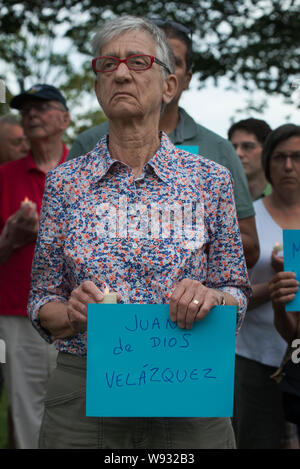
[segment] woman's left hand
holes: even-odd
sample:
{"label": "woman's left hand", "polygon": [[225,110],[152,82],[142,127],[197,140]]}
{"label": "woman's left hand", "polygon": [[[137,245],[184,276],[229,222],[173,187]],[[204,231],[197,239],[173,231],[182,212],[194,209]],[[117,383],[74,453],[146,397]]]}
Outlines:
{"label": "woman's left hand", "polygon": [[199,321],[207,315],[213,307],[221,304],[223,299],[223,292],[210,288],[204,286],[201,282],[189,279],[183,279],[176,287],[170,298],[170,310],[169,308],[170,318],[173,322],[177,322],[178,327],[182,328],[191,329],[195,321]]}

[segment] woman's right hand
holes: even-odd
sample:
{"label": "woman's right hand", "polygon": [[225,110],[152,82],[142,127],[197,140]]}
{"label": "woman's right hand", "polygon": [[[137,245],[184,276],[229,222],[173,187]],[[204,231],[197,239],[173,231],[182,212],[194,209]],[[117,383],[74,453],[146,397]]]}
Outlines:
{"label": "woman's right hand", "polygon": [[87,327],[87,307],[89,303],[99,303],[103,301],[104,296],[100,289],[96,286],[94,282],[90,281],[84,281],[75,289],[71,292],[71,295],[67,304],[67,313],[71,328],[74,332],[74,335],[80,332],[84,332]]}

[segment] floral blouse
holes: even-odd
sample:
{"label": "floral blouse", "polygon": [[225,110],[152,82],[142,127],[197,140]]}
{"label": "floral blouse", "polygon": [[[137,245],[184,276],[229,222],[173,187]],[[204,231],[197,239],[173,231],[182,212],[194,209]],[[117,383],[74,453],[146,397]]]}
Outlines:
{"label": "floral blouse", "polygon": [[[131,168],[118,160],[114,160],[108,150],[108,136],[103,137],[91,152],[61,165],[49,173],[47,177],[41,213],[39,233],[33,262],[28,313],[35,327],[47,341],[52,342],[53,338],[39,323],[39,309],[48,302],[67,302],[72,291],[84,281],[91,280],[103,291],[105,287],[121,294],[123,303],[167,303],[178,282],[185,278],[197,280],[210,287],[232,294],[238,300],[237,332],[240,328],[251,292],[237,219],[230,172],[219,164],[177,148],[162,131],[160,135],[161,144],[159,149],[145,165],[141,177],[135,178]],[[72,337],[56,341],[57,350],[82,356],[86,355],[86,331]]]}

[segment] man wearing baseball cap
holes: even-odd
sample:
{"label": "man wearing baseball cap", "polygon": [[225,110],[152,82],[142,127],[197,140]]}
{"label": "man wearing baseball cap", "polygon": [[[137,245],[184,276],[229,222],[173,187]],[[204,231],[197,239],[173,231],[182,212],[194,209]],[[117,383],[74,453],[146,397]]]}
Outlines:
{"label": "man wearing baseball cap", "polygon": [[66,160],[68,149],[61,139],[70,122],[70,118],[65,98],[59,90],[53,86],[45,84],[38,84],[11,99],[10,107],[20,111],[24,131],[30,144],[30,150],[24,158],[1,165],[0,172],[0,337],[6,343],[6,362],[3,366],[5,385],[12,414],[15,443],[16,447],[22,449],[37,449],[39,431],[43,410],[44,393],[49,374],[55,365],[56,353],[55,349],[48,345],[33,328],[27,317],[27,304],[29,295],[31,267],[38,227],[38,223],[44,189],[46,174]]}

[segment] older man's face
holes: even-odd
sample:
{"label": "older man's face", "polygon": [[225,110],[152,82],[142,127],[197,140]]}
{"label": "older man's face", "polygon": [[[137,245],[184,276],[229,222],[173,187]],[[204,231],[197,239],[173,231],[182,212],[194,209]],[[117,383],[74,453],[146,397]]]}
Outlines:
{"label": "older man's face", "polygon": [[[154,63],[150,69],[142,71],[130,71],[125,63],[121,63],[115,71],[103,73],[99,73],[95,85],[95,89],[100,105],[109,119],[137,118],[142,119],[150,116],[154,116],[158,124],[162,101],[166,102],[169,98],[166,95],[166,91],[168,79],[164,79],[160,65]],[[135,54],[145,54],[156,56],[156,47],[154,41],[148,33],[139,31],[131,31],[122,34],[106,43],[101,52],[101,56],[113,56],[122,59]],[[175,81],[175,91],[176,89],[176,79]]]}
{"label": "older man's face", "polygon": [[28,142],[24,134],[23,128],[19,125],[14,125],[7,123],[1,126],[0,133],[0,164],[10,161],[16,160],[23,157],[28,153],[29,147]]}
{"label": "older man's face", "polygon": [[21,109],[22,121],[25,133],[29,140],[44,139],[55,137],[63,133],[69,123],[69,114],[60,103],[55,101],[39,100],[34,99],[31,101],[27,101]]}

